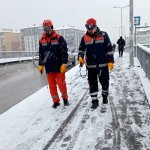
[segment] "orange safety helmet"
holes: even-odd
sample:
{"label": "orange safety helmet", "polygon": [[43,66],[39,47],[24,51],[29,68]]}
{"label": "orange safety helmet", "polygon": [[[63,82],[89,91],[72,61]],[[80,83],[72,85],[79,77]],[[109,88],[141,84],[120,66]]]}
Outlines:
{"label": "orange safety helmet", "polygon": [[49,19],[45,20],[43,22],[43,30],[45,31],[52,30],[53,29],[53,25],[51,20]]}
{"label": "orange safety helmet", "polygon": [[93,18],[91,18],[87,20],[86,23],[87,25],[91,25],[92,26],[96,25],[96,20]]}
{"label": "orange safety helmet", "polygon": [[96,20],[93,18],[91,18],[87,20],[85,26],[88,30],[91,30],[95,28],[96,26]]}

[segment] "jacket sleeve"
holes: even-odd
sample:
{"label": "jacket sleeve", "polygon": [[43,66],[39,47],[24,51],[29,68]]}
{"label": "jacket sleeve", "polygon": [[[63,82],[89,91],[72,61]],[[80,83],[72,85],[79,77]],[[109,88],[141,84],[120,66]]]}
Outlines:
{"label": "jacket sleeve", "polygon": [[109,63],[111,63],[109,62],[114,63],[114,51],[113,51],[111,42],[109,37],[107,33],[105,31],[104,35],[105,34],[104,38],[105,36],[105,46],[106,50],[107,62]]}
{"label": "jacket sleeve", "polygon": [[62,60],[62,64],[67,64],[68,62],[68,51],[67,44],[65,40],[62,36],[60,36],[59,40],[60,50],[61,48]]}
{"label": "jacket sleeve", "polygon": [[84,40],[84,36],[83,36],[80,43],[78,55],[78,58],[81,57],[83,58],[84,57],[86,48]]}
{"label": "jacket sleeve", "polygon": [[44,55],[42,49],[42,45],[39,40],[39,65],[43,65],[41,66],[45,65],[43,63]]}

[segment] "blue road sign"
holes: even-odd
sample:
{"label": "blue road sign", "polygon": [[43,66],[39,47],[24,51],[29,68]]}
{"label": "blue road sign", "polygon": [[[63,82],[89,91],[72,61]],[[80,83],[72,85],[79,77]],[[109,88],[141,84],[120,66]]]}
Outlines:
{"label": "blue road sign", "polygon": [[142,17],[138,16],[135,16],[134,19],[134,23],[135,27],[136,25],[140,25],[140,18]]}

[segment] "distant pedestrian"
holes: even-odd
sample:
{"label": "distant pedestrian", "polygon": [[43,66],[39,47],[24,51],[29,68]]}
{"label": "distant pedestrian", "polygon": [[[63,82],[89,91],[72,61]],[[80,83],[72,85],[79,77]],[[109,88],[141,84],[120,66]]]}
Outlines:
{"label": "distant pedestrian", "polygon": [[118,45],[119,57],[122,57],[123,55],[124,48],[125,44],[125,41],[122,37],[121,35],[117,42]]}
{"label": "distant pedestrian", "polygon": [[61,93],[63,101],[65,106],[69,106],[67,91],[66,83],[65,78],[65,73],[67,69],[66,66],[67,68],[66,64],[68,63],[68,51],[66,42],[64,38],[53,29],[53,25],[51,20],[47,19],[48,20],[44,20],[43,24],[43,28],[44,32],[40,40],[39,45],[39,64],[38,69],[40,73],[43,73],[44,69],[44,65],[46,72],[49,86],[51,97],[52,95],[53,103],[53,108],[55,108],[60,105],[60,99],[57,90],[57,85]]}
{"label": "distant pedestrian", "polygon": [[104,105],[108,104],[109,82],[109,70],[111,71],[114,67],[114,59],[113,55],[114,53],[112,50],[112,45],[109,38],[108,34],[105,32],[100,30],[96,23],[96,20],[92,18],[91,18],[89,19],[88,19],[85,26],[87,30],[87,31],[82,38],[80,43],[78,56],[81,67],[85,62],[88,72],[88,77],[89,89],[92,101],[92,105],[91,107],[92,109],[96,109],[99,105],[98,94],[98,83],[99,81],[102,87],[102,96],[103,100],[102,101]]}

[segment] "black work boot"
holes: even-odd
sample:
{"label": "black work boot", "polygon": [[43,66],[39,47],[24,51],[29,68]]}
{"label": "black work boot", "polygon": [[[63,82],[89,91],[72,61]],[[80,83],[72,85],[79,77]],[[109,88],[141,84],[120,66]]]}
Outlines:
{"label": "black work boot", "polygon": [[68,99],[63,99],[64,103],[64,106],[69,106],[69,104]]}
{"label": "black work boot", "polygon": [[96,109],[99,105],[99,101],[97,100],[92,100],[92,104],[91,108],[94,109]]}
{"label": "black work boot", "polygon": [[103,97],[103,104],[107,104],[108,102],[108,98],[107,97],[109,96],[106,95],[101,96]]}
{"label": "black work boot", "polygon": [[56,108],[61,104],[59,102],[57,102],[53,103],[53,106],[51,107]]}

